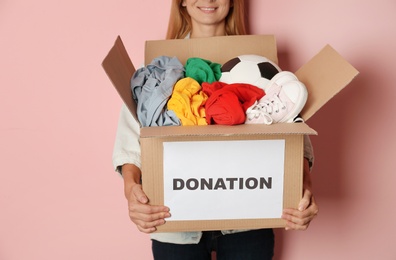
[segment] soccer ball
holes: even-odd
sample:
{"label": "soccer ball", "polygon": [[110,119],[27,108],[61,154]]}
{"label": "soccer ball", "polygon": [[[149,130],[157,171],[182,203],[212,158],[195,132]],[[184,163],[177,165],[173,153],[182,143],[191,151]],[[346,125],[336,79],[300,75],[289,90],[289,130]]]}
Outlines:
{"label": "soccer ball", "polygon": [[219,81],[229,84],[238,83],[250,84],[265,90],[267,85],[272,78],[274,76],[281,71],[278,65],[273,62],[267,58],[263,56],[251,54],[238,56],[228,61],[222,65],[221,70],[221,76]]}

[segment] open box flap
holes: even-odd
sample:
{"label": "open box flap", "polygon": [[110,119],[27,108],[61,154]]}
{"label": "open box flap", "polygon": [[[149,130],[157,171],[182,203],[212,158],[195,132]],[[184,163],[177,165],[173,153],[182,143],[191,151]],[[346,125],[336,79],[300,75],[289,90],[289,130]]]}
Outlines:
{"label": "open box flap", "polygon": [[148,64],[155,58],[162,55],[173,57],[177,57],[182,64],[185,64],[188,58],[197,57],[222,64],[235,57],[247,54],[254,54],[263,56],[278,64],[276,40],[273,35],[245,35],[243,36],[221,36],[205,38],[182,39],[168,40],[147,41],[145,48],[145,63]]}
{"label": "open box flap", "polygon": [[139,122],[137,119],[136,107],[136,103],[132,97],[132,94],[130,85],[130,81],[135,71],[135,68],[131,61],[123,43],[120,36],[118,36],[113,46],[103,61],[102,66],[122,99],[135,119]]}
{"label": "open box flap", "polygon": [[322,50],[296,72],[295,73],[299,80],[306,85],[308,92],[308,99],[301,113],[301,117],[306,121],[311,117],[324,105],[352,81],[359,73],[354,67],[350,64],[338,53],[329,45],[326,45]]}

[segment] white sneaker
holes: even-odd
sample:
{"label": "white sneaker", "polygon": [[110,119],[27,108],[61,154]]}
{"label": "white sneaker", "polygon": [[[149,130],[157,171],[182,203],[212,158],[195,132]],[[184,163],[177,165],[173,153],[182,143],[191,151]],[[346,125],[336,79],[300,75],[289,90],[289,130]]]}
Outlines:
{"label": "white sneaker", "polygon": [[289,71],[282,71],[278,73],[268,82],[269,83],[265,86],[264,90],[267,94],[269,88],[274,84],[281,85],[285,84],[286,82],[293,81],[298,81],[298,79],[295,75],[295,74]]}
{"label": "white sneaker", "polygon": [[268,125],[272,124],[273,120],[272,118],[266,110],[262,108],[262,106],[256,101],[252,106],[247,109],[246,113],[246,117],[245,124],[264,124]]}
{"label": "white sneaker", "polygon": [[268,85],[265,96],[252,106],[246,111],[246,119],[245,123],[250,124],[267,124],[287,122],[289,123],[294,121],[301,111],[306,103],[308,94],[305,85],[296,78],[293,73],[284,73],[280,75]]}

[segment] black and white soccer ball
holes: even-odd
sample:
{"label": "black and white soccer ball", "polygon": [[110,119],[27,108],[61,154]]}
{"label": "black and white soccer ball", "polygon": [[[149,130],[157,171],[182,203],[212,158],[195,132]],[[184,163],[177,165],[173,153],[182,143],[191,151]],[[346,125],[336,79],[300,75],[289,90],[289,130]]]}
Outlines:
{"label": "black and white soccer ball", "polygon": [[252,54],[238,56],[228,61],[222,65],[221,70],[221,76],[219,81],[229,84],[238,83],[248,84],[256,86],[265,90],[266,87],[269,82],[275,75],[281,71],[280,67],[275,63],[263,56]]}

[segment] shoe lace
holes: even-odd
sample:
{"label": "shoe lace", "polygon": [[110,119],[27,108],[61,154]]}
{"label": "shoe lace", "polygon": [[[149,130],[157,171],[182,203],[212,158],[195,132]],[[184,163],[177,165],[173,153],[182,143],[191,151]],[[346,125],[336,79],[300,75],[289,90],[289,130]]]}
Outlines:
{"label": "shoe lace", "polygon": [[253,118],[257,118],[262,117],[265,124],[269,125],[273,123],[273,121],[272,114],[277,113],[279,113],[281,109],[282,110],[286,109],[286,106],[279,97],[276,93],[271,96],[263,99],[258,103],[254,105],[249,113],[248,117],[251,121]]}
{"label": "shoe lace", "polygon": [[251,120],[254,118],[257,118],[262,117],[264,122],[264,124],[268,125],[272,124],[273,120],[269,113],[262,109],[262,106],[259,104],[255,104],[252,108],[247,115],[248,119]]}
{"label": "shoe lace", "polygon": [[279,97],[278,94],[274,94],[273,96],[266,98],[262,99],[257,105],[260,106],[260,110],[262,110],[269,114],[270,116],[274,113],[279,113],[281,109],[282,110],[286,109],[286,106]]}

